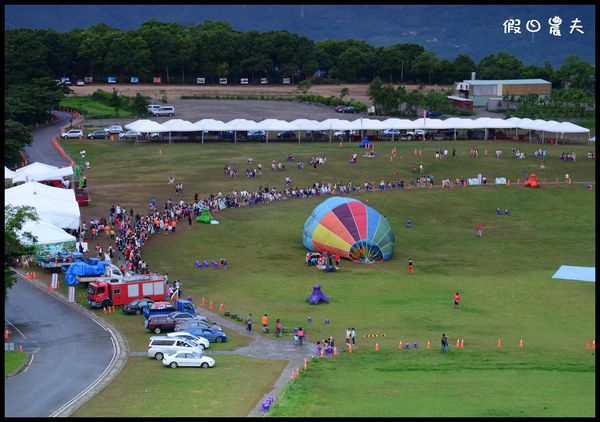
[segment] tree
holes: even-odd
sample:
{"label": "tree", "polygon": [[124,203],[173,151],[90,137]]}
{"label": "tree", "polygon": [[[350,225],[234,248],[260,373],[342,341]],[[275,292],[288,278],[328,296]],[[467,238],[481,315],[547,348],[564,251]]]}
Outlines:
{"label": "tree", "polygon": [[472,72],[476,70],[476,63],[468,56],[463,54],[459,54],[455,59],[453,63],[453,77],[454,81],[462,81],[466,79],[470,79]]}
{"label": "tree", "polygon": [[384,85],[380,77],[376,77],[369,85],[368,94],[372,101],[378,114],[389,114],[398,108],[401,91],[395,88],[391,84]]}
{"label": "tree", "polygon": [[303,81],[298,82],[297,86],[297,90],[301,92],[304,95],[306,95],[310,89],[311,89],[312,85],[309,81],[305,80],[301,80]]}
{"label": "tree", "polygon": [[489,55],[482,58],[477,68],[477,75],[478,79],[517,79],[522,78],[523,64],[517,57],[513,56],[506,52],[501,52],[496,55]]}
{"label": "tree", "polygon": [[566,56],[564,63],[558,70],[558,79],[564,88],[568,83],[570,87],[581,89],[591,93],[595,93],[595,67],[574,55]]}
{"label": "tree", "polygon": [[[12,287],[17,281],[12,269],[15,265],[17,260],[23,256],[32,254],[34,251],[34,246],[27,246],[23,245],[18,233],[21,232],[24,223],[28,220],[38,221],[37,213],[33,207],[25,206],[14,207],[10,205],[5,205],[5,299],[7,295],[8,289]],[[22,232],[21,237],[35,243],[38,239],[29,232]]]}
{"label": "tree", "polygon": [[343,98],[349,95],[349,89],[346,87],[345,87],[340,90],[340,98],[343,102]]}
{"label": "tree", "polygon": [[139,117],[141,117],[147,115],[147,108],[148,102],[147,98],[142,95],[138,92],[134,98],[133,97],[131,108],[132,106],[132,111]]}
{"label": "tree", "polygon": [[5,156],[4,160],[7,167],[12,167],[16,164],[20,164],[22,160],[19,153],[20,150],[32,142],[32,136],[30,130],[22,124],[13,120],[5,120],[5,142],[4,146]]}
{"label": "tree", "polygon": [[413,63],[411,68],[411,72],[419,74],[427,73],[429,85],[431,83],[433,74],[437,69],[439,65],[439,61],[436,56],[434,52],[423,52],[416,57]]}

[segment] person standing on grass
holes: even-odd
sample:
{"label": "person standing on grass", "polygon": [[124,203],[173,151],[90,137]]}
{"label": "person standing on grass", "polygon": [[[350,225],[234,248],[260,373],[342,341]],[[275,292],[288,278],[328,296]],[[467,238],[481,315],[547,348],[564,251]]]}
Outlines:
{"label": "person standing on grass", "polygon": [[479,237],[483,237],[483,225],[479,223],[476,226],[477,234]]}
{"label": "person standing on grass", "polygon": [[456,292],[454,296],[454,307],[457,308],[459,307],[460,301],[460,297],[459,292]]}
{"label": "person standing on grass", "polygon": [[351,336],[352,344],[355,345],[356,332],[354,327],[352,328],[351,329]]}
{"label": "person standing on grass", "polygon": [[275,324],[276,330],[276,336],[279,337],[281,336],[281,323],[279,317],[276,321],[276,326]]}
{"label": "person standing on grass", "polygon": [[247,318],[246,321],[247,327],[247,331],[251,332],[252,330],[252,322],[253,324],[252,314],[250,313]]}
{"label": "person standing on grass", "polygon": [[301,347],[303,343],[304,334],[305,335],[304,331],[302,327],[299,327],[298,332],[297,330],[297,334],[299,341]]}
{"label": "person standing on grass", "polygon": [[414,273],[414,267],[413,262],[411,258],[409,258],[408,267],[408,272],[410,273]]}
{"label": "person standing on grass", "polygon": [[188,230],[191,229],[192,223],[192,219],[191,212],[188,212]]}
{"label": "person standing on grass", "polygon": [[448,339],[445,334],[443,334],[441,340],[441,348],[442,352],[447,352],[448,350]]}
{"label": "person standing on grass", "polygon": [[261,321],[261,322],[263,329],[267,328],[268,324],[268,317],[266,313],[262,316]]}
{"label": "person standing on grass", "polygon": [[346,331],[345,338],[345,344],[347,348],[350,346],[351,340],[351,330],[349,327]]}

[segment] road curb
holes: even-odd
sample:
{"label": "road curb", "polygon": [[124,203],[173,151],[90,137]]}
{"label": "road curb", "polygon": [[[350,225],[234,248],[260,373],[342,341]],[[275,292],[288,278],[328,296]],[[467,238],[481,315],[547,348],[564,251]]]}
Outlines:
{"label": "road curb", "polygon": [[77,304],[69,302],[65,297],[58,293],[49,291],[47,285],[36,280],[27,279],[20,271],[13,269],[21,278],[50,296],[76,311],[92,320],[108,332],[112,340],[114,352],[112,360],[102,374],[85,389],[48,416],[53,417],[64,417],[68,416],[107,386],[119,373],[123,368],[127,360],[129,353],[127,342],[124,336],[113,324],[90,311]]}

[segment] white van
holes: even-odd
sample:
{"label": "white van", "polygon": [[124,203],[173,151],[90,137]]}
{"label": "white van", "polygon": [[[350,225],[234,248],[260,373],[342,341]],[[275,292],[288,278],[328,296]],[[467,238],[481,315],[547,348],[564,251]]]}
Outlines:
{"label": "white van", "polygon": [[161,106],[157,109],[151,109],[150,112],[153,116],[173,116],[174,114],[174,107],[172,106]]}
{"label": "white van", "polygon": [[150,338],[150,342],[148,346],[148,357],[158,360],[162,360],[165,355],[171,354],[182,351],[187,352],[193,352],[201,355],[204,353],[204,349],[196,344],[184,338],[163,336],[154,336]]}

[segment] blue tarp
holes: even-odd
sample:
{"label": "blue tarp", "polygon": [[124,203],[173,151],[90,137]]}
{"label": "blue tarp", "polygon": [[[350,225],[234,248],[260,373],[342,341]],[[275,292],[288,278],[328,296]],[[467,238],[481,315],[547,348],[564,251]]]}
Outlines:
{"label": "blue tarp", "polygon": [[561,279],[582,281],[595,282],[595,267],[588,267],[572,266],[562,265],[552,278]]}
{"label": "blue tarp", "polygon": [[366,135],[362,140],[359,146],[360,148],[364,148],[368,146],[370,143],[369,139]]}
{"label": "blue tarp", "polygon": [[101,261],[97,258],[89,258],[87,262],[76,262],[70,265],[66,272],[65,276],[65,280],[67,285],[75,285],[79,283],[76,279],[76,276],[99,276],[103,275],[105,270],[105,266],[109,263],[105,261]]}

